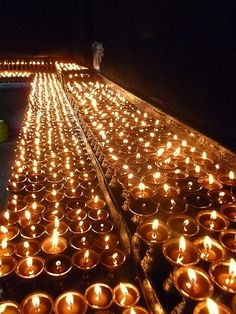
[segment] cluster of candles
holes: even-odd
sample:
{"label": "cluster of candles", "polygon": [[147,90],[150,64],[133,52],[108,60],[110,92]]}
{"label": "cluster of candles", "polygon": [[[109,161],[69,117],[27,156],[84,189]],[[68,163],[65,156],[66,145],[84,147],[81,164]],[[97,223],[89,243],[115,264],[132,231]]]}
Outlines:
{"label": "cluster of candles", "polygon": [[236,199],[236,185],[235,168],[230,160],[223,160],[219,156],[217,148],[208,150],[206,144],[201,144],[198,135],[177,123],[171,123],[170,119],[163,114],[146,107],[142,109],[138,106],[125,98],[124,94],[100,81],[86,81],[78,80],[67,80],[66,88],[78,115],[84,133],[103,171],[108,186],[123,214],[131,231],[136,232],[141,242],[145,243],[147,247],[147,253],[142,264],[147,271],[158,266],[152,263],[157,259],[153,258],[157,253],[159,259],[163,259],[171,265],[173,282],[176,289],[184,299],[205,302],[197,306],[196,313],[204,313],[204,307],[216,307],[219,311],[213,310],[209,313],[231,313],[231,309],[221,310],[221,305],[216,305],[213,300],[206,302],[207,299],[213,296],[214,290],[229,297],[234,304],[236,299],[231,297],[236,293]]}
{"label": "cluster of candles", "polygon": [[21,77],[28,78],[30,77],[32,73],[31,72],[21,71],[4,71],[0,72],[0,78],[10,78]]}
{"label": "cluster of candles", "polygon": [[[109,285],[101,283],[96,283],[88,286],[83,294],[77,291],[68,291],[64,292],[57,297],[55,301],[53,300],[52,296],[47,293],[43,292],[32,293],[26,296],[22,301],[20,305],[14,301],[0,302],[0,309],[1,313],[43,313],[48,314],[53,312],[57,314],[61,314],[65,313],[72,314],[85,314],[89,306],[93,310],[103,310],[108,309],[113,305],[119,309],[120,309],[120,313],[127,314],[148,314],[148,311],[143,307],[136,305],[138,303],[140,296],[139,290],[133,285],[129,283],[123,283],[121,282],[112,289]],[[112,313],[114,312],[106,311],[106,313]]]}
{"label": "cluster of candles", "polygon": [[[16,280],[34,281],[44,277],[59,279],[66,277],[73,270],[78,271],[86,285],[87,275],[100,265],[108,271],[108,277],[114,278],[126,261],[127,253],[122,250],[117,232],[111,219],[109,209],[99,185],[97,175],[92,160],[87,151],[78,122],[74,117],[72,109],[64,92],[55,74],[37,73],[34,78],[26,112],[16,149],[16,158],[12,168],[12,172],[7,188],[10,193],[6,206],[0,217],[0,277],[6,284],[10,276],[17,276]],[[0,313],[52,313],[85,313],[88,307],[94,309],[107,309],[118,306],[120,312],[136,314],[149,313],[144,308],[138,305],[140,297],[139,289],[128,278],[127,282],[117,284],[113,288],[104,283],[95,282],[86,289],[84,295],[77,291],[69,291],[59,295],[54,302],[46,292],[34,292],[24,298],[20,306],[13,301],[8,300],[0,303]]]}
{"label": "cluster of candles", "polygon": [[[64,72],[71,71],[78,71],[86,69],[85,67],[81,66],[76,63],[60,62],[56,61],[55,64],[57,71],[61,72],[62,71],[66,71]],[[74,73],[77,74],[79,73]]]}
{"label": "cluster of candles", "polygon": [[32,71],[39,70],[43,71],[45,70],[52,69],[54,65],[54,63],[46,58],[38,60],[37,59],[29,60],[23,60],[7,61],[9,60],[0,61],[0,70],[34,70]]}

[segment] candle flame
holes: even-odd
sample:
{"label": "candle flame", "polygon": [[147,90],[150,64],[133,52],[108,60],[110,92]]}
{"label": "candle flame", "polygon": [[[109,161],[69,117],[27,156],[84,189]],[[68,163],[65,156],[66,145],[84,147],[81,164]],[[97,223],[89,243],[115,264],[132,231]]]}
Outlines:
{"label": "candle flame", "polygon": [[31,219],[31,214],[27,209],[25,212],[25,216],[28,221]]}
{"label": "candle flame", "polygon": [[55,229],[58,229],[59,225],[59,218],[57,217],[55,217],[54,223]]}
{"label": "candle flame", "polygon": [[183,222],[184,231],[187,232],[187,226],[188,226],[190,221],[187,219],[186,218]]}
{"label": "candle flame", "polygon": [[196,173],[200,173],[201,169],[199,165],[196,165],[195,170]]}
{"label": "candle flame", "polygon": [[203,243],[204,241],[204,247],[206,251],[209,251],[210,250],[212,246],[212,242],[209,236],[205,236],[204,239]]}
{"label": "candle flame", "polygon": [[53,230],[52,241],[52,247],[53,249],[57,248],[58,242],[58,236],[59,238],[58,230],[56,229]]}
{"label": "candle flame", "polygon": [[36,210],[37,207],[37,203],[35,202],[33,202],[32,207],[33,210]]}
{"label": "candle flame", "polygon": [[157,155],[159,158],[164,152],[164,148],[160,148],[159,150],[158,148]]}
{"label": "candle flame", "polygon": [[7,306],[6,304],[1,304],[0,307],[0,313],[3,314],[6,312]]}
{"label": "candle flame", "polygon": [[26,263],[29,268],[32,268],[33,262],[33,261],[32,257],[29,257],[26,259]]}
{"label": "candle flame", "polygon": [[179,250],[182,254],[186,249],[186,242],[184,236],[181,236],[179,242]]}
{"label": "candle flame", "polygon": [[134,308],[130,308],[130,314],[136,314],[136,310],[135,312]]}
{"label": "candle flame", "polygon": [[229,275],[233,278],[235,278],[236,276],[236,261],[232,258],[230,259],[229,268]]}
{"label": "candle flame", "polygon": [[117,252],[113,254],[112,257],[114,266],[117,266],[117,261],[118,253]]}
{"label": "candle flame", "polygon": [[134,175],[131,173],[129,174],[128,175],[128,179],[131,180],[132,179]]}
{"label": "candle flame", "polygon": [[128,295],[128,290],[125,285],[126,284],[120,283],[120,289],[123,295],[126,295],[124,296]]}
{"label": "candle flame", "polygon": [[210,185],[214,183],[214,178],[212,174],[209,174],[209,179],[208,177],[209,185]]}
{"label": "candle flame", "polygon": [[73,306],[74,298],[72,293],[67,293],[65,300],[66,298],[66,302],[68,306],[68,308],[71,308],[72,304]]}
{"label": "candle flame", "polygon": [[163,186],[164,191],[167,193],[169,190],[169,185],[165,183]]}
{"label": "candle flame", "polygon": [[40,305],[40,298],[37,296],[33,296],[32,301],[32,303],[35,309],[38,309]]}
{"label": "candle flame", "polygon": [[52,194],[54,196],[56,196],[57,192],[55,189],[53,189]]}
{"label": "candle flame", "polygon": [[94,198],[94,203],[97,203],[99,199],[98,195],[97,194]]}
{"label": "candle flame", "polygon": [[155,172],[153,175],[154,179],[156,180],[160,178],[161,174],[160,172]]}
{"label": "candle flame", "polygon": [[10,219],[10,215],[8,211],[6,211],[4,212],[4,216],[8,221]]}
{"label": "candle flame", "polygon": [[207,308],[209,312],[209,314],[219,314],[219,310],[217,305],[212,299],[208,298],[207,298],[206,302],[207,304]]}
{"label": "candle flame", "polygon": [[140,153],[137,153],[136,155],[136,159],[140,159],[141,157]]}
{"label": "candle flame", "polygon": [[192,268],[188,268],[188,276],[191,283],[192,286],[196,281],[196,273]]}
{"label": "candle flame", "polygon": [[1,246],[4,251],[7,247],[7,238],[4,238],[1,243]]}
{"label": "candle flame", "polygon": [[202,159],[206,159],[207,157],[207,155],[205,151],[202,153]]}
{"label": "candle flame", "polygon": [[89,250],[86,250],[84,254],[84,259],[87,261],[89,258],[89,254],[90,256]]}
{"label": "candle flame", "polygon": [[211,220],[215,220],[217,217],[217,213],[214,209],[211,213],[210,218]]}
{"label": "candle flame", "polygon": [[173,154],[175,157],[179,156],[181,149],[179,146],[174,152]]}
{"label": "candle flame", "polygon": [[28,241],[24,241],[23,245],[27,250],[30,246]]}
{"label": "candle flame", "polygon": [[94,289],[95,295],[96,293],[96,298],[99,299],[99,298],[102,293],[102,292],[101,288],[99,284],[96,284]]}
{"label": "candle flame", "polygon": [[140,190],[143,191],[145,190],[145,184],[141,182],[138,187],[139,187]]}
{"label": "candle flame", "polygon": [[4,226],[2,225],[0,228],[1,232],[5,234],[9,233],[8,232],[8,229]]}
{"label": "candle flame", "polygon": [[229,174],[229,178],[230,180],[234,180],[235,176],[233,171],[230,171]]}

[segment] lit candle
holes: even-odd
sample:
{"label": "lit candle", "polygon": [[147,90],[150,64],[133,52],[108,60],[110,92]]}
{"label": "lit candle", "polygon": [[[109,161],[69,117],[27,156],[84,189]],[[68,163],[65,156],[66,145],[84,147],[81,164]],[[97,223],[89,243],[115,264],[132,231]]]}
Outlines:
{"label": "lit candle", "polygon": [[58,297],[55,302],[54,306],[54,310],[55,314],[85,314],[87,310],[87,304],[83,295],[78,292],[74,291],[69,291],[71,292],[65,292],[59,296]]}
{"label": "lit candle", "polygon": [[129,283],[121,283],[114,287],[113,291],[114,301],[118,306],[125,307],[130,307],[136,304],[138,301],[140,297],[140,294],[137,288],[133,285]]}
{"label": "lit candle", "polygon": [[21,314],[20,306],[16,302],[10,301],[4,301],[0,302],[0,313],[3,314]]}
{"label": "lit candle", "polygon": [[90,307],[94,309],[106,309],[110,307],[113,301],[113,295],[112,290],[108,285],[101,283],[97,283],[95,284],[90,286],[86,289],[85,293],[85,297]]}
{"label": "lit candle", "polygon": [[236,261],[232,258],[228,261],[219,261],[212,263],[210,267],[209,272],[214,283],[223,290],[230,293],[236,293]]}
{"label": "lit candle", "polygon": [[33,257],[27,257],[20,260],[17,265],[16,272],[17,275],[25,279],[30,279],[34,278],[38,276],[42,273],[44,266],[44,261],[41,257],[35,256]]}
{"label": "lit candle", "polygon": [[202,237],[195,240],[194,243],[198,248],[200,252],[200,256],[203,260],[211,263],[212,262],[217,260],[222,259],[225,257],[226,253],[225,251],[219,242],[214,239],[213,239],[208,236],[204,236],[206,237]]}
{"label": "lit candle", "polygon": [[59,235],[57,229],[54,229],[53,234],[52,236],[45,239],[42,243],[42,249],[45,253],[50,254],[57,254],[61,253],[66,250],[67,246],[67,241],[63,237],[59,237]]}
{"label": "lit candle", "polygon": [[0,244],[0,256],[12,256],[14,253],[14,246],[12,244],[8,243],[8,242],[7,238],[6,238],[2,239],[2,240]]}
{"label": "lit candle", "polygon": [[202,227],[206,230],[210,232],[218,232],[223,231],[223,230],[228,228],[229,223],[227,219],[221,214],[218,212],[214,210],[210,211],[211,210],[203,210],[205,211],[201,211],[196,214],[196,219],[201,226]]}
{"label": "lit candle", "polygon": [[51,296],[43,292],[36,292],[38,293],[33,293],[29,295],[28,295],[23,299],[21,308],[22,314],[29,314],[34,313],[47,314],[45,313],[51,314],[53,309],[53,300]]}
{"label": "lit candle", "polygon": [[233,313],[229,308],[224,305],[220,303],[218,303],[209,298],[205,299],[207,300],[201,302],[197,304],[193,312],[193,314],[208,314],[206,313],[213,314],[233,314]]}
{"label": "lit candle", "polygon": [[72,263],[77,267],[82,270],[90,270],[96,267],[100,261],[100,258],[98,254],[94,250],[90,249],[85,249],[87,250],[83,250],[75,252],[72,257]]}
{"label": "lit candle", "polygon": [[174,284],[176,288],[183,296],[191,299],[197,301],[201,301],[206,299],[212,296],[213,292],[213,285],[209,277],[204,271],[199,268],[191,266],[191,268],[187,266],[182,266],[174,271]]}

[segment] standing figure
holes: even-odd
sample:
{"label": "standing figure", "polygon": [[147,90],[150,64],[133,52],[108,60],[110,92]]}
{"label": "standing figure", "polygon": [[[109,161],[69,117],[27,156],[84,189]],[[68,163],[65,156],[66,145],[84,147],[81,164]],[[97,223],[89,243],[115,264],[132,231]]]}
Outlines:
{"label": "standing figure", "polygon": [[96,41],[95,42],[94,41],[92,45],[93,55],[93,68],[98,71],[100,71],[100,66],[102,59],[102,58],[104,55],[104,51],[103,44]]}

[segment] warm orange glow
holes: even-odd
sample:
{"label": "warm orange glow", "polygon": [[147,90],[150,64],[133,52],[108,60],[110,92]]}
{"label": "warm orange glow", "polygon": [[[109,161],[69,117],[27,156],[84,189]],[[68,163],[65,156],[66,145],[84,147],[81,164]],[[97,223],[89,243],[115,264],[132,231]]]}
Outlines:
{"label": "warm orange glow", "polygon": [[1,243],[1,246],[3,250],[7,248],[7,238],[4,238]]}
{"label": "warm orange glow", "polygon": [[190,219],[186,219],[183,221],[184,231],[187,232],[187,226],[188,226],[190,221],[188,220]]}
{"label": "warm orange glow", "polygon": [[217,305],[212,299],[208,298],[207,298],[206,302],[207,304],[207,308],[209,312],[209,314],[219,314],[219,310]]}
{"label": "warm orange glow", "polygon": [[142,191],[146,190],[145,189],[145,184],[141,182],[139,185],[139,189]]}
{"label": "warm orange glow", "polygon": [[31,214],[27,209],[25,212],[25,216],[28,221],[31,219]]}
{"label": "warm orange glow", "polygon": [[8,232],[8,230],[5,226],[1,225],[0,229],[2,233],[7,234]]}
{"label": "warm orange glow", "polygon": [[40,298],[37,296],[33,296],[32,301],[33,307],[34,305],[35,310],[38,310],[40,305]]}
{"label": "warm orange glow", "polygon": [[164,190],[167,194],[169,191],[169,185],[168,184],[164,184],[163,187]]}
{"label": "warm orange glow", "polygon": [[112,258],[114,266],[117,266],[118,262],[117,261],[118,253],[117,252],[113,254],[112,253]]}
{"label": "warm orange glow", "polygon": [[209,174],[208,180],[209,184],[210,185],[214,183],[214,178],[212,174]]}
{"label": "warm orange glow", "polygon": [[214,209],[211,213],[210,218],[211,220],[215,220],[217,217],[217,213]]}
{"label": "warm orange glow", "polygon": [[102,293],[101,286],[98,284],[96,284],[94,290],[96,296],[95,297],[97,301],[100,297]]}
{"label": "warm orange glow", "polygon": [[59,241],[58,237],[59,237],[57,229],[55,229],[53,230],[52,243],[52,248],[55,249],[57,248],[58,244],[58,239]]}
{"label": "warm orange glow", "polygon": [[65,297],[68,308],[69,310],[71,308],[74,302],[74,298],[72,293],[67,293],[66,298]]}
{"label": "warm orange glow", "polygon": [[29,268],[32,268],[33,262],[33,261],[32,257],[29,257],[26,259],[26,263]]}
{"label": "warm orange glow", "polygon": [[209,236],[205,236],[204,239],[204,247],[206,251],[209,251],[210,250],[212,246],[212,242]]}
{"label": "warm orange glow", "polygon": [[230,180],[234,180],[235,176],[233,171],[230,171],[229,174],[229,178]]}
{"label": "warm orange glow", "polygon": [[98,203],[99,198],[97,194],[94,198],[94,203]]}
{"label": "warm orange glow", "polygon": [[205,151],[202,153],[202,159],[207,159],[207,155]]}
{"label": "warm orange glow", "polygon": [[196,165],[195,170],[196,173],[200,173],[201,169],[199,165]]}
{"label": "warm orange glow", "polygon": [[192,268],[188,268],[188,275],[190,282],[187,282],[186,285],[190,290],[191,288],[195,283],[196,281],[196,273]]}

